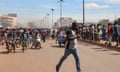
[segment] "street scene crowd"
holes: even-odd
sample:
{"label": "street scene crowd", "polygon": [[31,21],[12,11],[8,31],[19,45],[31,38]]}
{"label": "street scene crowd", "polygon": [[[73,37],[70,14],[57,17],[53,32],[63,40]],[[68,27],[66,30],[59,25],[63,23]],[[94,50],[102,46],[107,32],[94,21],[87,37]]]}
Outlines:
{"label": "street scene crowd", "polygon": [[[119,47],[120,43],[120,19],[117,20],[113,22],[109,22],[106,24],[102,24],[98,23],[100,24],[96,24],[82,25],[83,24],[79,25],[79,31],[80,39],[86,41],[98,43],[105,44],[103,45],[110,46]],[[59,32],[58,39],[61,47],[61,43],[64,43],[64,32],[61,32],[60,34],[60,30],[56,33],[58,34]]]}
{"label": "street scene crowd", "polygon": [[77,40],[93,42],[100,43],[102,41],[103,44],[107,46],[111,46],[118,47],[119,49],[120,41],[120,19],[117,20],[112,23],[110,22],[107,24],[91,24],[87,25],[83,24],[78,25],[78,23],[77,22],[73,22],[71,27],[68,27],[64,29],[60,28],[55,30],[46,29],[32,28],[0,28],[0,44],[4,46],[5,46],[7,53],[11,53],[11,52],[15,53],[17,49],[17,48],[21,48],[21,51],[24,53],[25,50],[30,49],[38,49],[42,48],[41,42],[47,42],[45,41],[51,39],[55,41],[59,47],[64,47],[65,49],[64,55],[60,58],[60,60],[56,66],[56,72],[59,72],[61,66],[64,60],[71,54],[73,55],[75,59],[77,72],[81,72],[80,62],[78,49],[77,44],[80,44],[76,42],[78,41]]}
{"label": "street scene crowd", "polygon": [[[70,28],[67,28],[63,30],[59,28],[59,29],[51,31],[50,29],[40,29],[34,28],[36,29],[28,28],[30,29],[24,28],[16,28],[12,29],[6,28],[0,28],[0,41],[1,45],[5,45],[8,52],[8,53],[12,51],[12,49],[14,53],[16,49],[17,48],[22,47],[22,49],[23,53],[25,49],[30,48],[41,48],[41,39],[44,43],[46,40],[46,39],[50,39],[51,36],[51,38],[56,40],[56,44],[57,42],[61,48],[62,43],[64,46],[65,42],[66,33],[65,32]],[[112,45],[116,47],[118,47],[120,43],[120,19],[117,20],[112,23],[109,22],[108,24],[98,24],[94,25],[96,24],[82,25],[84,24],[79,25],[79,35],[81,40],[86,40],[91,42],[93,41],[97,43],[101,42],[102,40],[102,43],[108,46],[112,46]]]}
{"label": "street scene crowd", "polygon": [[120,38],[120,19],[117,20],[112,23],[110,22],[106,24],[98,24],[96,25],[92,24],[85,26],[86,25],[82,26],[81,27],[81,36],[83,40],[87,40],[91,41],[100,42],[102,41],[102,43],[109,46],[113,46],[118,47],[119,46]]}
{"label": "street scene crowd", "polygon": [[42,39],[44,43],[46,39],[46,38],[49,34],[50,33],[49,30],[43,30],[37,29],[33,29],[19,28],[13,29],[5,28],[1,28],[0,31],[0,41],[1,45],[5,45],[8,52],[8,53],[12,51],[15,53],[16,48],[21,48],[19,47],[23,48],[21,49],[24,53],[24,49],[25,50],[28,48],[41,48],[40,40],[41,41]]}

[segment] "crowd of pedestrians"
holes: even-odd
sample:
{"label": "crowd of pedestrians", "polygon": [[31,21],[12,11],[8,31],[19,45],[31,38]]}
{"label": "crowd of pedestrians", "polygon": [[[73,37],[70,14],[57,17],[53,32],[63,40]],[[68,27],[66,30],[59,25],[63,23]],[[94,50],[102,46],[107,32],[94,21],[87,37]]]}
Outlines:
{"label": "crowd of pedestrians", "polygon": [[82,25],[78,26],[77,23],[72,23],[72,27],[69,27],[68,30],[63,31],[59,30],[58,31],[56,34],[58,43],[59,43],[59,46],[61,46],[61,43],[64,43],[65,50],[63,55],[60,59],[60,60],[56,66],[56,72],[59,72],[60,70],[60,68],[64,60],[71,54],[73,55],[76,63],[76,70],[77,72],[81,72],[80,63],[79,55],[78,51],[77,42],[78,39],[87,40],[91,42],[92,41],[98,43],[96,42],[100,43],[98,42],[103,41],[105,45],[112,46],[113,42],[117,43],[114,45],[117,47],[119,46],[120,38],[120,19],[117,20],[113,23],[108,22],[107,24],[94,24],[86,25],[80,24]]}
{"label": "crowd of pedestrians", "polygon": [[[87,24],[82,25],[84,24],[78,25],[79,29],[79,31],[80,39],[83,40],[96,43],[101,44],[108,46],[110,46],[119,47],[120,43],[120,19],[117,20],[113,22],[109,22],[104,24],[93,24],[85,25]],[[66,35],[65,37],[66,33],[65,34],[66,30],[62,31],[61,29],[58,29],[57,33],[56,31],[56,36],[57,40],[55,41],[59,44],[60,48],[62,43],[63,44],[65,43],[65,39]],[[66,28],[67,29],[70,27]]]}
{"label": "crowd of pedestrians", "polygon": [[112,23],[108,22],[110,23],[104,24],[95,24],[85,25],[81,25],[80,28],[81,39],[86,40],[97,42],[103,41],[104,43],[105,44],[109,46],[112,46],[113,42],[115,45],[113,46],[118,46],[120,41],[120,19],[117,20]]}
{"label": "crowd of pedestrians", "polygon": [[58,43],[61,48],[62,43],[63,45],[64,43],[65,50],[64,54],[61,58],[57,65],[56,66],[56,72],[59,72],[61,66],[64,60],[71,54],[74,56],[76,62],[76,66],[77,72],[81,72],[80,64],[79,51],[78,53],[77,41],[78,39],[90,41],[97,42],[104,41],[104,44],[111,46],[114,41],[116,43],[115,46],[119,46],[120,42],[120,18],[112,23],[102,24],[98,24],[82,25],[84,24],[79,25],[75,22],[73,22],[71,27],[69,27],[65,30],[59,29],[57,31],[53,30],[52,32],[48,29],[32,29],[20,28],[12,29],[4,28],[0,28],[0,41],[1,45],[5,45],[8,53],[13,52],[15,53],[17,48],[21,48],[22,52],[29,48],[33,48],[37,49],[38,48],[42,48],[41,41],[46,42],[46,38],[49,38],[51,36],[52,39],[57,41],[55,42]]}
{"label": "crowd of pedestrians", "polygon": [[0,28],[0,41],[1,45],[5,45],[8,53],[13,52],[15,53],[16,52],[16,48],[23,48],[21,49],[23,53],[27,48],[42,48],[41,43],[41,39],[44,43],[46,40],[46,38],[48,38],[50,34],[50,30],[38,29],[32,29],[20,28],[12,29],[4,28]]}

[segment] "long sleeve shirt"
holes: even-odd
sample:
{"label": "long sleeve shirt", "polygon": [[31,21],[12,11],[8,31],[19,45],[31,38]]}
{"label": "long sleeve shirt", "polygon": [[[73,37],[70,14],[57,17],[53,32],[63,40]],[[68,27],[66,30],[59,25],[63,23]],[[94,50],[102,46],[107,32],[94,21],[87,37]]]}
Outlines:
{"label": "long sleeve shirt", "polygon": [[118,24],[117,27],[117,32],[120,37],[120,24]]}

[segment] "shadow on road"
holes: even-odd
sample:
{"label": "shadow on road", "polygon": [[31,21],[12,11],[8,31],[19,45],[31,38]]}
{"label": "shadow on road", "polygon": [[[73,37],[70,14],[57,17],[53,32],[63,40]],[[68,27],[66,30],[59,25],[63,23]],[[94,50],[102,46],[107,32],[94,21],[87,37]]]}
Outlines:
{"label": "shadow on road", "polygon": [[[91,48],[93,49],[100,52],[100,51],[104,51],[102,52],[107,51],[111,51],[109,49],[99,48]],[[118,55],[116,56],[120,55],[120,53],[112,53],[108,55]]]}
{"label": "shadow on road", "polygon": [[99,49],[103,49],[101,48],[91,48],[96,50]]}
{"label": "shadow on road", "polygon": [[64,48],[64,46],[61,46],[61,47],[58,45],[53,45],[50,47],[55,48]]}
{"label": "shadow on road", "polygon": [[97,51],[109,51],[109,50],[101,48],[91,48]]}
{"label": "shadow on road", "polygon": [[43,48],[41,48],[29,48],[32,50],[39,50]]}
{"label": "shadow on road", "polygon": [[96,50],[99,51],[106,51],[113,50],[119,52],[120,52],[120,48],[111,47],[108,47],[104,48],[91,48]]}
{"label": "shadow on road", "polygon": [[110,46],[105,44],[95,43],[97,42],[86,41],[82,40],[82,42],[94,45],[99,45],[97,46],[103,47],[109,50],[113,50],[119,52],[120,52],[120,47],[112,46]]}
{"label": "shadow on road", "polygon": [[13,52],[13,51],[8,53],[8,51],[1,51],[0,54],[4,54],[15,53],[25,53],[22,51],[17,51]]}
{"label": "shadow on road", "polygon": [[90,46],[90,44],[86,43],[84,43],[81,45]]}
{"label": "shadow on road", "polygon": [[8,52],[6,51],[1,51],[0,54],[8,54]]}
{"label": "shadow on road", "polygon": [[113,53],[111,54],[109,55],[119,55],[120,57],[120,53]]}

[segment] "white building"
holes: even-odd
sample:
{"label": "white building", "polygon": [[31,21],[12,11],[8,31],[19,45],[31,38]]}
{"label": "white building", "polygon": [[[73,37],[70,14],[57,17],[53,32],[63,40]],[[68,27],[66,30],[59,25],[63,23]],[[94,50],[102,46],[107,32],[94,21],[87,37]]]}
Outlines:
{"label": "white building", "polygon": [[4,24],[9,24],[13,27],[16,26],[17,22],[17,17],[13,16],[6,15],[2,15],[1,17],[0,15],[0,25],[1,23],[4,27]]}

